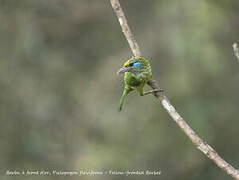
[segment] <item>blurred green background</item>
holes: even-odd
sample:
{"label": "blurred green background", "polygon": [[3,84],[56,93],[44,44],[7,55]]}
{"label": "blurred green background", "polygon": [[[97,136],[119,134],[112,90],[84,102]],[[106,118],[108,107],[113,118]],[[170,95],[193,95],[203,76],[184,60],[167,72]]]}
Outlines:
{"label": "blurred green background", "polygon": [[[135,92],[128,96],[123,110],[120,114],[117,109],[122,91],[122,77],[115,75],[118,69],[132,54],[114,13],[108,0],[20,0],[0,0],[0,139],[0,179],[27,179],[24,176],[6,176],[6,170],[58,170],[67,171],[90,170],[161,170],[161,176],[134,176],[130,177],[120,176],[83,176],[79,178],[85,180],[93,179],[104,180],[134,179],[195,180],[207,179],[228,180],[233,179],[223,172],[197,149],[169,116],[154,96],[140,97]],[[182,116],[197,133],[217,150],[219,154],[234,166],[239,168],[238,118],[239,102],[239,63],[232,53],[232,43],[239,40],[239,0],[204,0],[196,1],[184,0],[180,1],[152,0],[121,0],[122,6],[141,49],[144,57],[151,59],[153,75]],[[60,176],[30,176],[28,179],[58,179]],[[80,179],[76,176],[71,179]]]}

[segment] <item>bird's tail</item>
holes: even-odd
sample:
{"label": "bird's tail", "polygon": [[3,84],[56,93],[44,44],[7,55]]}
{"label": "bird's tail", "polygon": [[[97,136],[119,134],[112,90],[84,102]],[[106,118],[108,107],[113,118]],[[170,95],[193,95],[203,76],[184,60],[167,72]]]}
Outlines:
{"label": "bird's tail", "polygon": [[118,110],[121,111],[125,100],[125,98],[127,94],[128,93],[124,90],[120,100],[120,104]]}

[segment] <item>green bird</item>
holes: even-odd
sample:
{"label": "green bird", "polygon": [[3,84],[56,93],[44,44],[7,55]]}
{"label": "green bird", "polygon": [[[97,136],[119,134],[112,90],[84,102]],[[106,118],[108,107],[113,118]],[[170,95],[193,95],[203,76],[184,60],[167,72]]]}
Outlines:
{"label": "green bird", "polygon": [[139,93],[140,96],[143,96],[151,93],[156,92],[162,91],[162,89],[155,89],[150,91],[144,92],[143,89],[146,83],[151,79],[152,75],[152,73],[151,68],[149,60],[146,59],[142,57],[132,57],[132,58],[128,60],[124,63],[123,67],[119,69],[118,74],[123,74],[124,72],[124,87],[123,94],[122,94],[119,107],[119,111],[123,110],[122,109],[123,104],[125,100],[125,97],[131,92],[135,90]]}

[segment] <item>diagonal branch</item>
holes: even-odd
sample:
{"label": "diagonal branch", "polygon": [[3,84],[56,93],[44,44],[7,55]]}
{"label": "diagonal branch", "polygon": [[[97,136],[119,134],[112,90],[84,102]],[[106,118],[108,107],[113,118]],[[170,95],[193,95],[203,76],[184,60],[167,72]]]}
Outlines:
{"label": "diagonal branch", "polygon": [[141,53],[138,45],[128,25],[127,20],[122,9],[120,4],[119,1],[117,1],[111,0],[111,4],[114,9],[115,12],[118,18],[120,24],[122,28],[122,30],[127,40],[134,55],[134,56],[138,57],[136,56],[141,56]]}
{"label": "diagonal branch", "polygon": [[[194,131],[184,120],[179,114],[176,110],[171,104],[168,99],[164,94],[159,92],[154,92],[154,96],[159,99],[163,106],[167,111],[171,117],[180,127],[196,146],[200,151],[201,151],[219,167],[228,174],[232,176],[234,178],[238,180],[239,180],[239,170],[236,169],[219,156],[219,154],[209,145],[200,138]],[[129,44],[132,51],[135,56],[139,56],[141,55],[139,47],[130,29],[123,11],[119,2],[119,0],[110,0],[112,6],[117,16],[121,26],[123,32]],[[149,80],[148,85],[153,89],[159,89],[159,87],[156,82],[155,80]]]}
{"label": "diagonal branch", "polygon": [[234,53],[237,58],[238,62],[239,60],[239,48],[237,43],[234,43],[233,46]]}

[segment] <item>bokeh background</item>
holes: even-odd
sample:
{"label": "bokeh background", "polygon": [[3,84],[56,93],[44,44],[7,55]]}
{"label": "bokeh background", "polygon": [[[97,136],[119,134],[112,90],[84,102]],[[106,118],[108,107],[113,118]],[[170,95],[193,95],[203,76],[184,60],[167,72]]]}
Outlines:
{"label": "bokeh background", "polygon": [[[60,176],[29,176],[6,176],[6,170],[55,170],[68,171],[91,170],[161,170],[161,176],[95,176],[81,176],[83,180],[95,179],[102,180],[134,179],[195,180],[207,179],[228,180],[232,179],[217,167],[196,148],[169,116],[154,96],[140,97],[135,92],[128,96],[123,110],[120,114],[117,110],[123,86],[122,77],[115,74],[118,69],[132,54],[114,13],[108,0],[37,0],[0,0],[0,143],[0,179],[58,179]],[[179,112],[197,133],[217,150],[219,154],[234,166],[239,168],[239,144],[238,139],[239,131],[239,63],[234,56],[232,50],[232,43],[239,40],[239,0],[202,0],[198,1],[184,0],[180,1],[152,0],[120,0],[144,57],[151,59],[153,77],[157,80]],[[75,176],[70,179],[80,179]]]}

